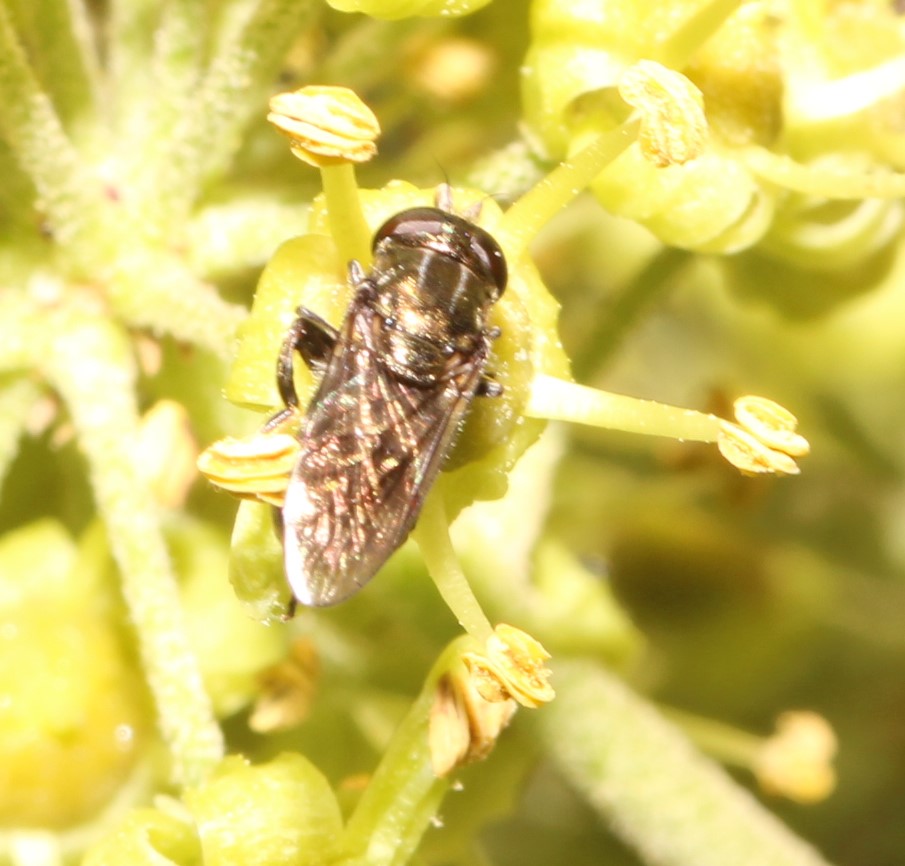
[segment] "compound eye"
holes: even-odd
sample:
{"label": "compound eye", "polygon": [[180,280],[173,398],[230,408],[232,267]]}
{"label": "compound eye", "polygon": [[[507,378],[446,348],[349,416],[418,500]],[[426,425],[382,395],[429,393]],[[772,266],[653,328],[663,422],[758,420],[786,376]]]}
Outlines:
{"label": "compound eye", "polygon": [[488,274],[495,284],[498,290],[498,297],[505,290],[508,278],[508,268],[501,248],[496,240],[486,231],[476,226],[472,226],[469,248],[474,258],[481,263],[483,271]]}
{"label": "compound eye", "polygon": [[424,247],[450,256],[493,282],[497,290],[497,296],[501,295],[507,283],[507,267],[501,248],[494,238],[485,230],[463,218],[436,208],[424,207],[405,210],[389,218],[375,234],[373,245],[374,250],[383,241],[388,240],[407,247]]}
{"label": "compound eye", "polygon": [[405,210],[389,218],[375,234],[372,247],[376,249],[379,242],[386,239],[391,238],[407,246],[417,246],[423,244],[427,239],[439,237],[448,230],[449,214],[435,208],[424,207]]}

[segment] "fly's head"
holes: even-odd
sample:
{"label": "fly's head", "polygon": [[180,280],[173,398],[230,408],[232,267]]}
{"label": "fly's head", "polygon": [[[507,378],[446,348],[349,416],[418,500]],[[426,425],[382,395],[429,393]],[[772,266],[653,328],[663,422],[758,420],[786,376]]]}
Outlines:
{"label": "fly's head", "polygon": [[462,300],[476,304],[485,310],[499,299],[506,287],[508,276],[506,261],[499,244],[489,232],[464,217],[446,211],[437,207],[416,207],[402,211],[389,218],[376,232],[373,244],[375,261],[394,256],[403,251],[410,250],[436,254],[465,269],[473,275],[475,284],[480,286],[480,294]]}

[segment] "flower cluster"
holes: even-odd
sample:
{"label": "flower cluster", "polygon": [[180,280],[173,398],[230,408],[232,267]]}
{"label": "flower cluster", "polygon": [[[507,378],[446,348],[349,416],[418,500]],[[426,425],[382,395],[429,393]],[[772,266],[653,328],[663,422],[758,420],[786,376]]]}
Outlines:
{"label": "flower cluster", "polygon": [[[673,0],[665,3],[533,1],[529,28],[504,26],[522,12],[483,0],[332,0],[328,25],[314,23],[314,2],[226,3],[206,23],[198,4],[58,4],[47,27],[24,8],[0,7],[0,163],[8,180],[0,199],[0,469],[8,476],[0,553],[0,754],[11,784],[0,802],[0,853],[17,865],[86,856],[85,864],[262,862],[402,864],[412,857],[450,790],[493,750],[523,780],[537,751],[549,752],[588,802],[645,858],[676,850],[676,865],[735,862],[721,841],[744,837],[757,862],[816,863],[786,831],[758,824],[750,800],[689,754],[678,727],[714,756],[752,770],[765,791],[812,803],[834,789],[832,729],[812,713],[782,717],[777,736],[766,741],[676,715],[674,727],[622,684],[642,640],[614,594],[607,565],[577,554],[544,524],[563,447],[554,421],[706,444],[743,475],[795,476],[810,447],[792,413],[769,398],[748,395],[762,370],[716,371],[712,377],[732,410],[707,411],[609,392],[569,358],[560,335],[560,302],[529,255],[542,230],[585,189],[626,227],[595,287],[640,247],[702,252],[706,280],[809,316],[880,284],[896,265],[905,193],[905,143],[901,121],[905,38],[895,3],[799,4]],[[473,401],[411,534],[364,600],[290,622],[284,552],[273,526],[299,459],[298,427],[318,374],[298,363],[293,379],[302,407],[286,406],[276,375],[281,344],[300,304],[337,327],[351,302],[350,261],[369,268],[373,231],[394,213],[439,202],[475,220],[501,244],[510,281],[491,314],[492,375],[502,394]],[[719,575],[740,571],[762,592],[766,574],[825,575],[831,566],[796,549],[760,550],[760,535],[738,555],[727,532]],[[503,123],[510,137],[517,118],[504,115],[494,63],[518,56],[524,107],[519,140],[477,161]],[[898,315],[867,319],[890,328],[857,362],[898,387]],[[782,393],[811,431],[817,411],[797,401],[850,375],[847,357],[832,346],[829,371]],[[891,465],[879,444],[833,404],[839,439],[879,476]],[[412,15],[452,19],[489,6],[473,32],[390,23]],[[690,793],[707,833],[692,828],[653,777]],[[690,556],[662,571],[697,574],[695,531],[673,530]],[[453,183],[437,191],[433,146],[453,155]],[[279,69],[283,80],[349,81],[356,89],[317,84],[272,95]],[[238,514],[197,480],[196,468],[214,486],[241,498]],[[613,304],[628,323],[644,307],[630,292]],[[249,274],[265,264],[251,303],[235,303]],[[588,524],[603,483],[572,505]],[[263,117],[267,118],[312,172],[291,161]],[[595,289],[576,305],[597,315],[604,304]],[[690,498],[668,492],[670,514],[687,512]],[[515,718],[517,706],[538,710],[533,728]],[[612,350],[589,325],[595,359]],[[506,186],[513,204],[503,208],[489,197]],[[846,612],[844,627],[873,632]],[[867,416],[896,412],[884,399]],[[674,402],[706,403],[699,390]],[[676,838],[662,839],[655,814]],[[590,532],[613,532],[602,518]]]}

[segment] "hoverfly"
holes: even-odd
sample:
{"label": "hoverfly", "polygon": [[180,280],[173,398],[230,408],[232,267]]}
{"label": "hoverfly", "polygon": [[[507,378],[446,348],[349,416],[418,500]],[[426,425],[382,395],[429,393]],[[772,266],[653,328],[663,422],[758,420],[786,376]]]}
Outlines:
{"label": "hoverfly", "polygon": [[282,345],[277,365],[278,388],[286,409],[274,416],[266,427],[271,429],[300,410],[293,380],[293,362],[296,351],[320,380],[296,434],[300,447],[281,511],[285,570],[295,601],[316,607],[341,603],[369,581],[407,537],[475,396],[498,396],[503,388],[484,372],[492,343],[500,331],[488,325],[488,313],[507,285],[507,266],[500,246],[488,232],[475,224],[476,211],[463,217],[452,213],[448,186],[439,188],[435,206],[406,209],[387,220],[373,237],[373,262],[367,274],[356,260],[349,264],[349,282],[354,294],[339,330],[302,306]]}

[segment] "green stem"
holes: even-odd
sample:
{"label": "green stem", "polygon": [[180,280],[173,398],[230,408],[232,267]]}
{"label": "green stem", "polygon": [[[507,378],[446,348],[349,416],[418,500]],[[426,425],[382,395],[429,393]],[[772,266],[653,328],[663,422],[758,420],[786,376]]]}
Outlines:
{"label": "green stem", "polygon": [[153,102],[142,109],[142,116],[147,127],[145,137],[155,146],[130,148],[132,155],[127,172],[134,180],[132,195],[141,201],[141,214],[146,227],[165,236],[173,230],[172,222],[182,217],[183,196],[174,193],[177,184],[189,183],[193,196],[201,178],[187,178],[181,170],[181,154],[178,149],[195,119],[192,115],[194,99],[202,77],[206,35],[205,20],[209,12],[205,5],[194,0],[171,0],[162,7],[160,24],[154,35],[154,51],[151,61],[155,91]]}
{"label": "green stem", "polygon": [[696,752],[682,735],[622,682],[591,662],[571,661],[554,665],[557,699],[533,717],[548,748],[564,774],[626,843],[636,850],[644,862],[667,866],[827,866],[826,861],[737,785],[720,768]]}
{"label": "green stem", "polygon": [[124,595],[135,628],[148,682],[156,703],[161,731],[171,751],[175,782],[193,786],[203,781],[223,756],[223,743],[185,626],[179,594],[163,538],[156,503],[138,471],[133,446],[136,440],[138,419],[133,395],[135,378],[131,346],[125,334],[108,320],[63,311],[50,323],[46,316],[36,317],[35,329],[48,335],[38,360],[66,403],[90,469],[92,485],[100,513],[106,525],[113,553],[120,569]]}
{"label": "green stem", "polygon": [[[155,73],[158,77],[158,98],[161,103],[169,103],[164,107],[167,114],[175,118],[177,112],[195,89],[201,74],[207,35],[205,28],[207,17],[205,5],[193,0],[171,0],[162,7],[160,26],[155,33],[154,56],[152,62]],[[158,122],[164,118],[158,114]]]}
{"label": "green stem", "polygon": [[742,4],[742,0],[712,0],[698,7],[690,17],[661,43],[656,53],[656,59],[664,65],[674,69],[681,69],[686,65],[693,55],[725,22]]}
{"label": "green stem", "polygon": [[312,0],[262,0],[254,9],[244,26],[215,56],[194,97],[187,120],[174,135],[164,143],[170,160],[162,193],[171,205],[170,213],[187,214],[205,179],[223,172],[239,145],[242,133],[252,117],[259,112],[263,122],[266,90],[302,24],[312,16],[315,6]]}
{"label": "green stem", "polygon": [[547,376],[539,375],[533,380],[528,403],[524,414],[529,417],[566,421],[628,432],[702,442],[715,442],[719,435],[720,419],[716,416],[652,401],[615,394]]}
{"label": "green stem", "polygon": [[905,174],[885,170],[869,171],[835,165],[813,166],[800,163],[787,156],[773,153],[763,148],[751,146],[737,152],[737,156],[754,173],[777,186],[800,193],[833,200],[858,200],[866,198],[877,198],[888,199],[905,197]]}
{"label": "green stem", "polygon": [[29,65],[23,49],[16,36],[7,8],[0,4],[0,133],[14,153],[20,165],[32,180],[49,226],[59,244],[69,244],[77,241],[84,246],[90,245],[91,229],[100,215],[101,194],[98,184],[86,173],[79,157],[67,135],[48,95],[44,92]]}
{"label": "green stem", "polygon": [[466,631],[483,645],[493,632],[492,626],[480,606],[462,570],[449,536],[449,526],[441,497],[435,494],[428,497],[423,508],[414,533],[429,573],[443,599]]}
{"label": "green stem", "polygon": [[795,124],[816,123],[830,121],[856,114],[898,96],[905,88],[905,57],[899,55],[869,69],[834,80],[806,82],[792,89],[791,97],[790,116],[795,118]]}
{"label": "green stem", "polygon": [[449,786],[448,779],[438,779],[433,773],[428,742],[428,724],[437,680],[459,657],[464,646],[471,646],[471,639],[464,637],[455,640],[445,649],[433,667],[419,695],[395,733],[356,809],[349,820],[339,846],[345,855],[341,860],[342,866],[401,866],[409,861],[430,821],[434,817]]}
{"label": "green stem", "polygon": [[371,259],[370,238],[371,234],[362,209],[355,177],[355,169],[352,163],[321,168],[322,183],[327,206],[327,212],[330,231],[336,245],[341,261],[347,263],[353,259],[367,267]]}
{"label": "green stem", "polygon": [[177,148],[198,119],[193,116],[193,101],[202,76],[206,33],[204,25],[210,10],[196,0],[172,0],[162,6],[160,25],[156,30],[150,67],[153,71],[154,99],[143,106],[134,131],[154,147],[133,147],[134,135],[129,137],[124,154],[124,174],[132,179],[130,197],[142,218],[143,229],[151,234],[166,236],[173,228],[173,222],[183,216],[181,209],[183,200],[176,185],[187,182],[180,170],[180,154]]}
{"label": "green stem", "polygon": [[594,178],[636,140],[640,123],[638,119],[629,119],[617,128],[600,135],[579,151],[565,160],[517,201],[504,215],[495,233],[506,253],[508,261],[514,266],[525,252],[530,242],[553,216],[592,182]]}
{"label": "green stem", "polygon": [[147,107],[153,94],[154,76],[150,74],[154,37],[162,8],[158,0],[109,0],[109,11],[106,24],[107,73],[106,77],[111,103],[110,109],[119,153],[127,163],[130,155],[137,151],[145,153],[147,149],[148,114]]}
{"label": "green stem", "polygon": [[725,764],[751,770],[765,739],[725,723],[669,707],[661,707],[660,710],[664,716],[682,730],[695,745],[708,755]]}
{"label": "green stem", "polygon": [[99,103],[100,76],[98,59],[85,4],[61,0],[32,0],[27,4],[20,4],[19,11],[28,17],[22,24],[24,41],[30,46],[37,72],[66,128],[77,139],[87,130]]}
{"label": "green stem", "polygon": [[245,308],[222,301],[213,287],[198,280],[179,259],[166,257],[159,251],[135,247],[129,249],[118,264],[118,270],[108,287],[109,296],[117,314],[132,327],[151,329],[155,333],[169,334],[180,341],[204,347],[221,357],[230,357],[234,349],[234,340],[238,326],[248,316]]}

